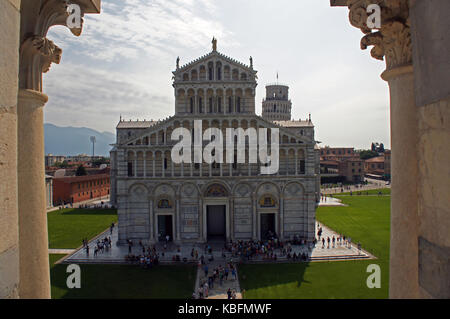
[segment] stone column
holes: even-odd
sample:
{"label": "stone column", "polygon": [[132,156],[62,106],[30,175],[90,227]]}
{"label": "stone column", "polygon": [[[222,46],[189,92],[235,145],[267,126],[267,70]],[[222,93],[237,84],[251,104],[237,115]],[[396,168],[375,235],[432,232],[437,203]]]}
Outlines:
{"label": "stone column", "polygon": [[390,263],[390,298],[419,298],[418,275],[418,226],[419,222],[417,201],[418,173],[418,154],[417,150],[418,140],[418,129],[417,110],[415,101],[410,24],[409,15],[409,0],[380,1],[382,22],[379,30],[368,29],[366,12],[368,1],[358,2],[348,1],[350,12],[350,21],[352,25],[360,29],[366,34],[361,41],[362,50],[372,45],[371,55],[375,58],[386,61],[386,70],[381,77],[389,83],[391,107],[391,142],[392,152],[391,169],[392,173]]}
{"label": "stone column", "polygon": [[256,193],[252,193],[252,238],[253,240],[257,240],[257,198]]}
{"label": "stone column", "polygon": [[5,31],[0,33],[0,42],[2,46],[0,53],[0,61],[6,61],[0,65],[0,180],[0,299],[13,298],[19,298],[19,249],[17,187],[17,105],[18,83],[19,55],[20,15],[20,1],[7,0],[0,2],[0,29]]}
{"label": "stone column", "polygon": [[298,173],[298,150],[296,149],[294,149],[295,153],[295,174],[297,177]]}
{"label": "stone column", "polygon": [[[42,74],[48,72],[52,63],[60,63],[62,50],[46,37],[49,27],[56,25],[65,25],[69,14],[65,5],[60,1],[52,0],[30,1],[32,0],[12,1],[6,1],[7,9],[3,10],[4,0],[0,6],[0,26],[3,26],[4,17],[3,12],[8,15],[6,21],[14,21],[14,10],[20,10],[21,23],[19,36],[14,32],[14,28],[7,28],[5,33],[10,34],[20,40],[20,46],[11,46],[12,52],[19,52],[20,56],[19,71],[19,86],[17,110],[17,137],[20,142],[17,147],[18,205],[19,214],[20,276],[19,294],[21,298],[50,298],[50,290],[46,207],[45,198],[45,174],[44,151],[43,107],[47,101],[47,96],[42,93]],[[80,5],[82,15],[89,13],[100,13],[100,0],[72,0],[71,3]],[[69,29],[74,35],[79,36],[82,30],[80,26]],[[8,65],[14,66],[14,54],[8,58]],[[15,201],[15,193],[11,192],[8,196]],[[13,76],[7,81],[13,83],[17,77]],[[14,236],[14,226],[9,230]],[[14,207],[12,207],[12,217],[14,214]]]}
{"label": "stone column", "polygon": [[136,151],[133,151],[134,157],[134,167],[133,172],[134,170],[133,176],[136,177],[138,176],[138,168],[137,153]]}
{"label": "stone column", "polygon": [[229,201],[229,238],[227,238],[228,242],[230,239],[234,241],[235,239],[235,234],[234,215],[234,196],[230,196]]}
{"label": "stone column", "polygon": [[146,177],[147,175],[147,166],[146,168],[147,164],[146,166],[147,157],[147,153],[145,150],[143,153],[143,177]]}
{"label": "stone column", "polygon": [[179,242],[180,242],[181,236],[181,224],[180,207],[180,199],[177,195],[176,200],[176,241]]}
{"label": "stone column", "polygon": [[392,177],[391,190],[391,232],[390,263],[390,298],[396,298],[408,296],[416,299],[418,290],[418,262],[410,262],[418,259],[418,244],[417,237],[413,235],[418,232],[417,187],[418,165],[417,148],[418,139],[417,132],[417,115],[414,94],[414,84],[413,67],[409,65],[385,71],[382,78],[389,82],[391,105],[391,145],[392,149],[391,166]]}
{"label": "stone column", "polygon": [[157,176],[154,174],[156,173],[155,170],[155,165],[156,155],[156,151],[152,153],[152,177],[153,177]]}
{"label": "stone column", "polygon": [[149,239],[150,243],[154,243],[155,242],[154,231],[154,222],[153,203],[153,199],[150,199],[149,202],[149,235],[150,233]]}
{"label": "stone column", "polygon": [[207,241],[207,237],[206,239],[204,228],[207,227],[204,225],[203,206],[203,197],[204,196],[200,195],[198,201],[198,214],[199,232],[199,236],[200,240],[202,243]]}
{"label": "stone column", "polygon": [[162,177],[165,177],[165,150],[162,150],[161,156],[162,166],[161,165],[162,169]]}
{"label": "stone column", "polygon": [[45,167],[43,113],[43,108],[48,99],[46,95],[37,91],[20,89],[18,97],[18,138],[20,142],[18,146],[18,175],[19,229],[20,255],[20,298],[50,298],[48,248],[48,240],[45,195]]}
{"label": "stone column", "polygon": [[279,235],[282,241],[284,238],[284,194],[280,194],[280,200],[279,207],[280,205],[279,218]]}

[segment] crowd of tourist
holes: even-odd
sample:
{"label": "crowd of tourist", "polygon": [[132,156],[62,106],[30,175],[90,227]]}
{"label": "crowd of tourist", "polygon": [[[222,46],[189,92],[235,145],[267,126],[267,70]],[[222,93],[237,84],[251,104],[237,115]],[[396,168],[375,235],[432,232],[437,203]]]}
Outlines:
{"label": "crowd of tourist", "polygon": [[[322,243],[322,249],[326,249],[325,248],[329,249],[333,248],[342,247],[350,249],[352,248],[352,241],[351,237],[349,237],[343,234],[340,234],[325,237],[325,236],[322,237],[323,230],[319,223],[318,222],[317,227],[318,228],[317,235],[318,241]],[[358,243],[358,247],[359,255],[361,252],[361,243]]]}
{"label": "crowd of tourist", "polygon": [[[103,253],[108,251],[112,248],[112,244],[111,237],[106,237],[106,236],[102,239],[99,238],[95,244],[94,249],[94,257],[96,257],[99,253]],[[89,244],[87,239],[82,239],[83,247],[86,251],[86,255],[89,256],[90,249]]]}
{"label": "crowd of tourist", "polygon": [[[271,233],[266,237],[270,238],[264,241],[260,240],[242,241],[243,240],[234,241],[230,241],[226,243],[223,251],[227,251],[231,256],[243,261],[261,260],[268,261],[276,261],[281,257],[285,257],[289,260],[300,261],[307,261],[316,242],[311,243],[305,239],[294,236],[292,240],[285,241],[279,240],[275,233]],[[293,245],[301,247],[300,252],[295,252],[293,249]]]}
{"label": "crowd of tourist", "polygon": [[[208,264],[207,264],[202,258],[197,266],[202,267],[202,269],[204,276],[200,279],[199,286],[196,293],[195,291],[192,298],[197,299],[204,299],[209,297],[209,291],[217,285],[220,287],[223,287],[225,281],[237,281],[237,275],[236,268],[231,261],[224,266],[220,265],[210,271]],[[229,288],[227,294],[228,299],[236,299],[236,290]]]}

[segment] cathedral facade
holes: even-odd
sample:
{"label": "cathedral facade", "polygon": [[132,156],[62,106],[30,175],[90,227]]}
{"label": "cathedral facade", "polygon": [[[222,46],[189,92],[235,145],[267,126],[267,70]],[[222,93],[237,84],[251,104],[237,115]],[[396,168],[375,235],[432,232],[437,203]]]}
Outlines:
{"label": "cathedral facade", "polygon": [[[173,73],[175,98],[175,115],[161,121],[125,121],[121,119],[117,127],[117,140],[111,152],[111,202],[118,207],[119,243],[123,244],[129,240],[153,243],[169,239],[179,243],[202,243],[212,240],[250,240],[265,239],[274,234],[280,239],[288,239],[296,236],[310,241],[314,239],[316,205],[319,197],[319,157],[314,136],[314,127],[310,119],[293,121],[284,114],[281,120],[273,122],[277,117],[261,117],[255,114],[256,71],[251,57],[248,66],[217,51],[217,42],[213,39],[213,48],[211,52],[183,66],[178,65]],[[179,140],[172,140],[172,133],[178,128],[184,128],[192,132],[200,120],[203,132],[209,128],[216,128],[222,131],[225,137],[228,128],[257,129],[279,129],[279,168],[275,174],[267,175],[261,174],[261,166],[266,164],[249,162],[249,148],[245,149],[246,163],[230,163],[225,160],[226,151],[222,152],[224,160],[211,163],[177,162],[172,158],[172,150]],[[287,92],[285,86],[271,87],[268,97],[277,92]],[[287,106],[290,114],[290,101],[283,104]],[[203,140],[203,146],[209,142]]]}

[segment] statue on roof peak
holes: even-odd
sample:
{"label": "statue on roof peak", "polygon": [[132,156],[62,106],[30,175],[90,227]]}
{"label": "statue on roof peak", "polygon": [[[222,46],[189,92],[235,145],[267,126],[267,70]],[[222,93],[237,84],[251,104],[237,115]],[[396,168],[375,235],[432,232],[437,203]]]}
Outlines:
{"label": "statue on roof peak", "polygon": [[212,47],[213,51],[217,51],[217,39],[214,37],[213,36],[212,43]]}

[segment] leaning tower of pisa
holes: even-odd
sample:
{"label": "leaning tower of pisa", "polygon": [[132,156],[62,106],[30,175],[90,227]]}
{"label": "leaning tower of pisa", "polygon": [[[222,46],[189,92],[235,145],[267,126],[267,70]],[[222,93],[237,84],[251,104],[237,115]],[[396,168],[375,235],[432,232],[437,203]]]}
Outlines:
{"label": "leaning tower of pisa", "polygon": [[266,96],[263,100],[262,105],[262,117],[267,120],[272,121],[287,121],[291,120],[291,110],[292,104],[289,98],[289,86],[276,83],[272,84],[266,85]]}

